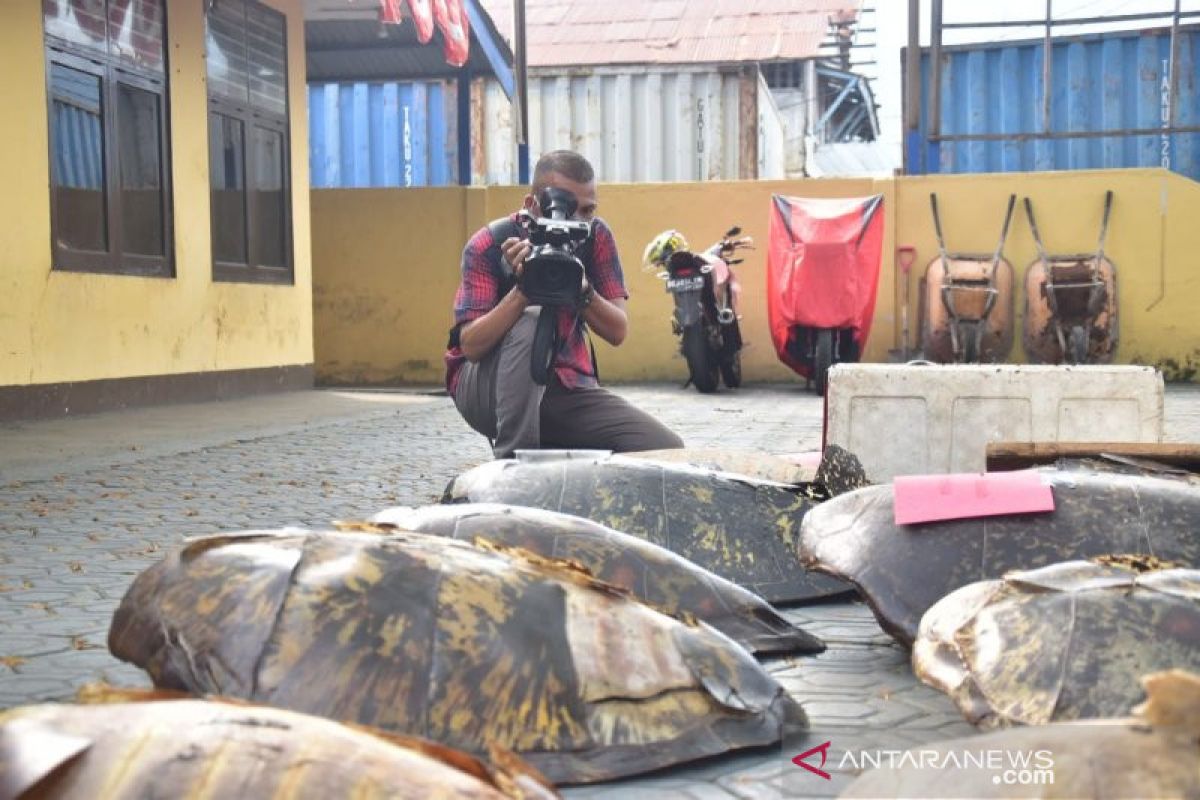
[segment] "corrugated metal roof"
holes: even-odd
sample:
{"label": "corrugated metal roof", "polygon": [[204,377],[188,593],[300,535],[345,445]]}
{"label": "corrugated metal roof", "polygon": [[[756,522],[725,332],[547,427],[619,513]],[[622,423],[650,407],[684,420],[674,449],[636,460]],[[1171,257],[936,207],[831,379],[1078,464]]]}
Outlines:
{"label": "corrugated metal roof", "polygon": [[[453,76],[458,70],[445,62],[440,38],[423,45],[418,42],[412,24],[382,25],[376,21],[346,19],[308,20],[305,24],[308,81],[342,80],[388,80]],[[492,71],[480,47],[471,46],[469,64],[473,70],[488,73]]]}
{"label": "corrugated metal roof", "polygon": [[[379,0],[304,0],[307,76],[309,81],[364,80],[408,80],[457,76],[460,70],[446,63],[443,52],[441,32],[435,29],[432,42],[423,45],[418,41],[415,27],[405,7],[405,18],[399,26],[379,23]],[[475,74],[495,74],[480,42],[481,35],[496,39],[499,35],[486,19],[486,31],[470,26],[470,43],[467,67]],[[511,53],[505,50],[500,56],[511,64]]]}
{"label": "corrugated metal roof", "polygon": [[[819,47],[829,34],[829,21],[853,21],[861,8],[860,0],[623,0],[526,0],[527,58],[529,67],[592,66],[616,64],[685,64],[806,59],[820,56]],[[480,0],[502,35],[511,43],[513,24],[513,0]]]}

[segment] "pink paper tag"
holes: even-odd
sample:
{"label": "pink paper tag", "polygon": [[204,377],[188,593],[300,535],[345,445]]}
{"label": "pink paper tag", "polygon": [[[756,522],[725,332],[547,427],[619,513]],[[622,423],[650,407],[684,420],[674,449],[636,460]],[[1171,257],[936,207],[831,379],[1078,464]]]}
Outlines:
{"label": "pink paper tag", "polygon": [[1038,472],[1034,470],[973,474],[899,476],[894,479],[894,520],[897,526],[942,520],[1049,511],[1054,510],[1054,498],[1050,487],[1044,484]]}

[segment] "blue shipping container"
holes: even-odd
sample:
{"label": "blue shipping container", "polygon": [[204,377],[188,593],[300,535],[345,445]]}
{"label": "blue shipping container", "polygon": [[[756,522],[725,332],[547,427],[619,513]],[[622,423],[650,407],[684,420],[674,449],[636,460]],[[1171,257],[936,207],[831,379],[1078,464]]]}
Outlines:
{"label": "blue shipping container", "polygon": [[312,83],[308,87],[311,186],[315,188],[443,186],[457,184],[457,88],[453,81],[429,81],[421,82],[355,83]]}
{"label": "blue shipping container", "polygon": [[[1171,133],[1167,129],[1172,98],[1170,74],[1170,29],[1099,34],[1052,40],[1050,116],[1049,131],[1057,136],[1043,137],[1043,40],[943,46],[940,82],[940,139],[930,135],[931,65],[929,49],[922,49],[921,117],[918,146],[906,148],[907,170],[910,174],[1026,171],[1161,166],[1200,180],[1200,99],[1197,95],[1197,47],[1200,29],[1193,26],[1178,28],[1173,126],[1197,130]],[[960,135],[995,137],[955,140]],[[1087,134],[1082,136],[1061,136],[1069,132]]]}

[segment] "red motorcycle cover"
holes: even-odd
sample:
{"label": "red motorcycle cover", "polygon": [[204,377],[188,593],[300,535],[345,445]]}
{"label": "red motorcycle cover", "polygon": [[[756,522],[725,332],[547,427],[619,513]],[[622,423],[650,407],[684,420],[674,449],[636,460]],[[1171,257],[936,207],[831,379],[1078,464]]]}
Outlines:
{"label": "red motorcycle cover", "polygon": [[769,323],[774,346],[780,360],[807,378],[811,370],[787,349],[795,325],[817,328],[850,328],[860,351],[868,336],[874,311],[882,251],[883,228],[882,195],[856,198],[808,198],[773,195],[769,227],[767,286]]}

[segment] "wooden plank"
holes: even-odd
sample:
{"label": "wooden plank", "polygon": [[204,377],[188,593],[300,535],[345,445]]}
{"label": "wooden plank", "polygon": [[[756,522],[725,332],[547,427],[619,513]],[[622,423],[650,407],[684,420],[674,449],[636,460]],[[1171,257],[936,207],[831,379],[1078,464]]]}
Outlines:
{"label": "wooden plank", "polygon": [[1148,460],[1193,471],[1200,472],[1200,444],[1189,443],[1069,442],[991,442],[986,447],[986,467],[988,471],[1002,471],[1020,469],[1052,463],[1060,458],[1079,458],[1096,457],[1106,454],[1129,458]]}

